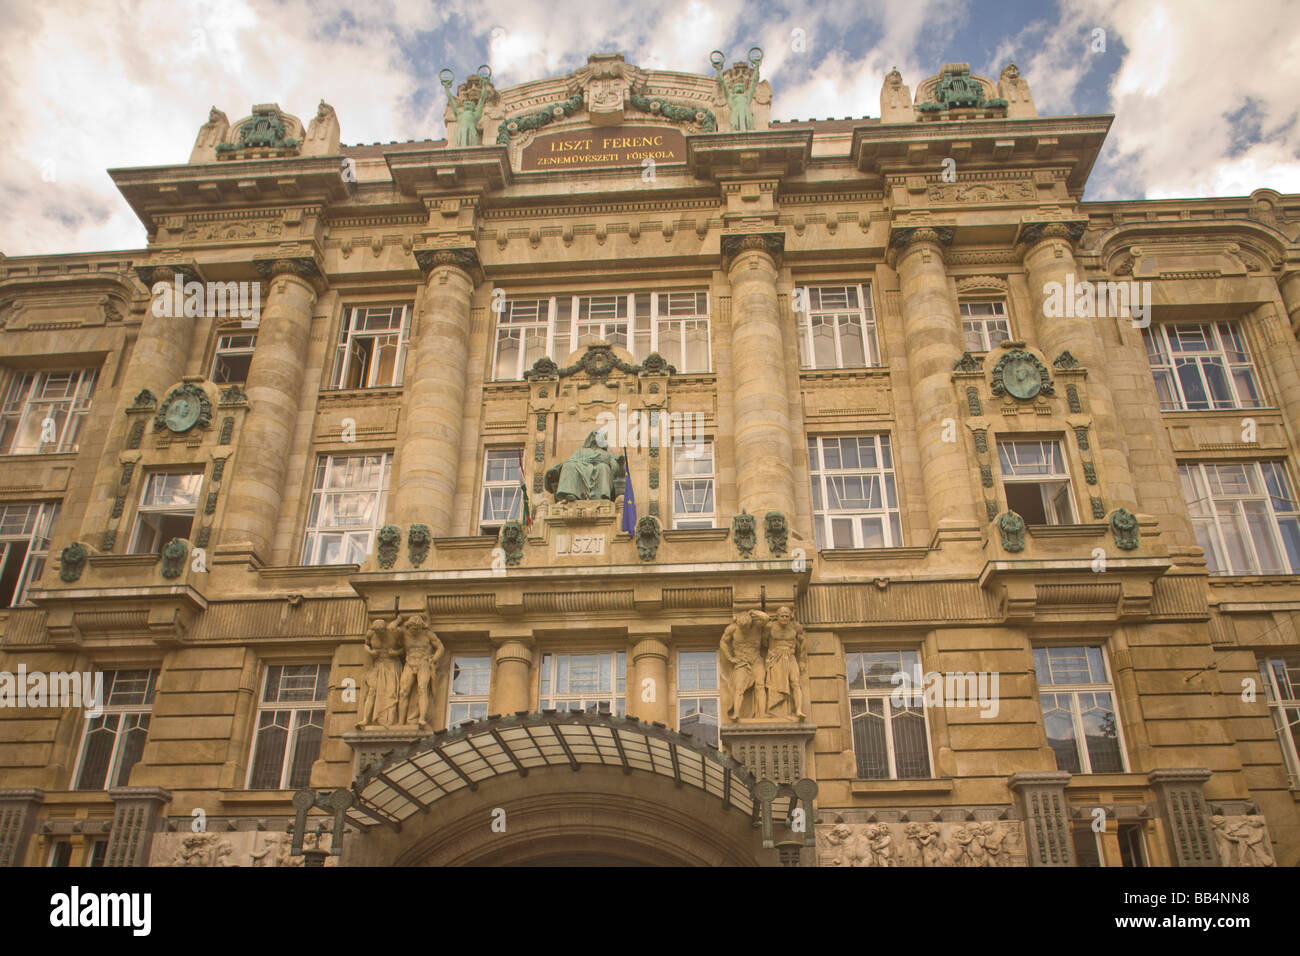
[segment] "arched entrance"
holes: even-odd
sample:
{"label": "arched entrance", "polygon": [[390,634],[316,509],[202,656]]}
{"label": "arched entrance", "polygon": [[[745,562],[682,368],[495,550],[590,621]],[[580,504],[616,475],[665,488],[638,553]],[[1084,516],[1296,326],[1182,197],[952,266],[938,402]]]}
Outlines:
{"label": "arched entrance", "polygon": [[760,842],[750,776],[741,764],[692,738],[629,718],[576,713],[543,713],[491,718],[428,738],[364,771],[353,784],[356,802],[347,819],[362,831],[347,836],[341,861],[344,865],[395,866],[511,865],[688,866],[756,865]]}

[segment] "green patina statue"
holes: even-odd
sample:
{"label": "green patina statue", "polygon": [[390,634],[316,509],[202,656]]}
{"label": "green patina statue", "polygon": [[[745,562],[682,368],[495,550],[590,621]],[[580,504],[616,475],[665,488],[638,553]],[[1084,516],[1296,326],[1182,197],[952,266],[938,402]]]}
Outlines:
{"label": "green patina statue", "polygon": [[452,87],[454,72],[449,69],[443,69],[440,73],[440,79],[454,111],[456,126],[454,141],[451,145],[457,147],[480,146],[481,135],[478,124],[481,119],[488,92],[491,71],[485,64],[478,69],[479,85],[479,94],[476,102],[471,99],[472,92],[460,97],[453,93]]}
{"label": "green patina statue", "polygon": [[[731,71],[732,81],[728,82],[722,69],[726,55],[716,49],[709,57],[715,69],[723,96],[729,109],[731,131],[736,132],[747,132],[756,129],[752,109],[752,102],[759,80],[759,66],[762,61],[762,50],[756,47],[748,53],[749,64],[734,63]],[[747,82],[743,75],[747,68],[749,73]]]}
{"label": "green patina statue", "polygon": [[623,469],[618,459],[608,451],[605,432],[599,430],[589,433],[582,448],[575,451],[566,462],[550,467],[545,476],[545,489],[554,495],[556,501],[567,502],[578,500],[613,500],[621,493],[624,475]]}

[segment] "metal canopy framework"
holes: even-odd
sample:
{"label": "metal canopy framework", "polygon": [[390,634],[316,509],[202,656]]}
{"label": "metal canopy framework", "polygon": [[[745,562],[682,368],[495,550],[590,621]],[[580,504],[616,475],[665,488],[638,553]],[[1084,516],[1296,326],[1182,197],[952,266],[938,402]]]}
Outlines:
{"label": "metal canopy framework", "polygon": [[351,786],[355,800],[347,815],[349,823],[364,830],[385,825],[399,831],[403,822],[417,812],[427,812],[437,801],[465,789],[473,790],[496,776],[516,773],[526,777],[532,770],[567,767],[576,772],[585,767],[621,768],[626,775],[635,772],[656,774],[673,781],[677,787],[691,786],[756,820],[758,807],[753,791],[756,781],[746,767],[716,748],[657,724],[644,723],[633,717],[548,710],[537,714],[524,712],[465,723],[388,754],[381,764],[365,767]]}

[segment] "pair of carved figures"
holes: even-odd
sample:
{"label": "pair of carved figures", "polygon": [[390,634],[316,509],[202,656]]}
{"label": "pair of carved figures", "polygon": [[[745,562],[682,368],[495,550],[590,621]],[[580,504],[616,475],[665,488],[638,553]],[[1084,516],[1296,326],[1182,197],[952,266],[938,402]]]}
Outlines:
{"label": "pair of carved figures", "polygon": [[1264,821],[1256,816],[1230,818],[1216,814],[1211,819],[1212,830],[1223,866],[1274,866],[1275,862]]}
{"label": "pair of carved figures", "polygon": [[808,668],[804,629],[795,619],[793,609],[787,606],[778,609],[774,618],[759,610],[740,611],[726,628],[720,642],[721,657],[731,665],[730,705],[725,711],[732,719],[753,718],[805,718],[800,679]]}
{"label": "pair of carved figures", "polygon": [[422,615],[413,614],[400,623],[397,618],[388,623],[378,619],[371,626],[365,639],[365,649],[372,661],[362,679],[359,701],[357,729],[371,725],[389,726],[413,724],[428,729],[432,708],[435,672],[446,650]]}
{"label": "pair of carved figures", "polygon": [[1014,865],[1013,854],[1018,835],[1012,825],[995,822],[960,824],[950,827],[945,840],[943,827],[936,823],[909,822],[903,827],[902,840],[896,840],[895,828],[885,823],[851,825],[844,823],[819,829],[819,852],[822,865],[856,867],[996,867]]}

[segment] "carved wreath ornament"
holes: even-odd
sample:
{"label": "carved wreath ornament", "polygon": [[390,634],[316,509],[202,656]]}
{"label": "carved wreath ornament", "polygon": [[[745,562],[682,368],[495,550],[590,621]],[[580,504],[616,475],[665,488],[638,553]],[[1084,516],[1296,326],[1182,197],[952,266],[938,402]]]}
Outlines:
{"label": "carved wreath ornament", "polygon": [[155,416],[153,426],[155,431],[166,428],[175,433],[183,433],[194,427],[206,429],[210,423],[212,414],[212,406],[204,390],[196,385],[188,383],[177,387],[168,394]]}
{"label": "carved wreath ornament", "polygon": [[1054,389],[1049,370],[1030,352],[1016,348],[1002,356],[994,367],[992,374],[991,391],[996,396],[1008,395],[1021,400],[1030,400],[1040,394],[1053,395]]}

